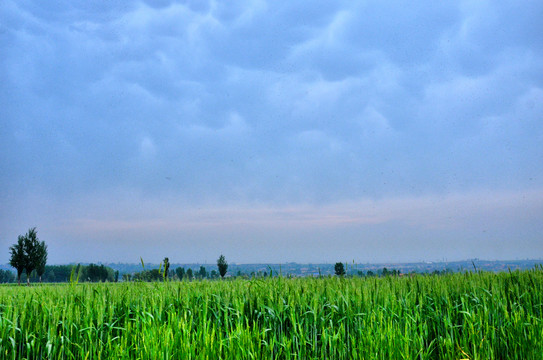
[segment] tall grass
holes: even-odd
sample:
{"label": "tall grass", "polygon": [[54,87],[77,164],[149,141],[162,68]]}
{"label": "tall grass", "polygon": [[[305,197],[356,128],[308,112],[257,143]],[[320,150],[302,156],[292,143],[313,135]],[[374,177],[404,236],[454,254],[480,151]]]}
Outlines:
{"label": "tall grass", "polygon": [[0,286],[0,359],[292,359],[463,359],[543,359],[543,270],[535,269],[530,271],[507,273],[468,273],[439,276],[422,276],[395,278],[313,278],[185,282],[49,285],[30,287]]}

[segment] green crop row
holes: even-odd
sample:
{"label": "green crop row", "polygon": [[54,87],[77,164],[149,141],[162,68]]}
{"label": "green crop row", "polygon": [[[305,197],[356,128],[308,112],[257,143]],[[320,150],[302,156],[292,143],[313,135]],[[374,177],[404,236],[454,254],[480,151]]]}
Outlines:
{"label": "green crop row", "polygon": [[462,273],[440,276],[391,277],[385,278],[270,278],[262,280],[205,281],[188,282],[73,284],[33,286],[0,286],[0,359],[464,359],[543,359],[543,270],[535,270],[507,273]]}

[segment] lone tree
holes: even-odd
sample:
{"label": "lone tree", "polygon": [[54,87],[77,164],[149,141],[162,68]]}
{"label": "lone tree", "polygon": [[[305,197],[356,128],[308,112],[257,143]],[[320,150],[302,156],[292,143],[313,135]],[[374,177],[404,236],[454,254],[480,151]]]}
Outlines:
{"label": "lone tree", "polygon": [[338,276],[344,276],[345,274],[345,270],[344,266],[342,262],[337,262],[334,267],[335,273]]}
{"label": "lone tree", "polygon": [[17,243],[10,247],[11,258],[9,264],[17,270],[17,277],[18,283],[20,286],[21,276],[25,268],[25,264],[24,241],[24,236],[19,235]]}
{"label": "lone tree", "polygon": [[222,256],[222,253],[217,261],[217,264],[220,276],[222,277],[220,278],[224,278],[225,274],[227,273],[228,265],[228,264],[223,254]]}
{"label": "lone tree", "polygon": [[20,285],[20,279],[23,271],[26,272],[28,286],[30,283],[30,276],[33,270],[38,270],[38,275],[41,276],[45,270],[45,266],[47,259],[47,247],[44,241],[40,242],[37,237],[36,228],[30,228],[25,236],[19,236],[17,243],[10,247],[11,256],[9,264],[17,270],[18,282]]}
{"label": "lone tree", "polygon": [[165,257],[163,261],[164,263],[164,279],[165,281],[168,277],[169,271],[170,266],[169,259],[168,257]]}

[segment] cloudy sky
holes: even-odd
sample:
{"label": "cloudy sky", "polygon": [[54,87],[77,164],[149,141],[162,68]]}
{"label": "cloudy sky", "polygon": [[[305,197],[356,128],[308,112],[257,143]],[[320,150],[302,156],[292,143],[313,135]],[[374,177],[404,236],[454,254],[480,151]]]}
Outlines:
{"label": "cloudy sky", "polygon": [[167,255],[171,262],[214,262],[222,252],[230,262],[360,262],[543,258],[543,1],[267,1],[61,1],[1,0],[0,9],[0,263],[8,263],[10,245],[31,227],[37,227],[39,237],[49,245],[49,263],[88,262],[158,262]]}

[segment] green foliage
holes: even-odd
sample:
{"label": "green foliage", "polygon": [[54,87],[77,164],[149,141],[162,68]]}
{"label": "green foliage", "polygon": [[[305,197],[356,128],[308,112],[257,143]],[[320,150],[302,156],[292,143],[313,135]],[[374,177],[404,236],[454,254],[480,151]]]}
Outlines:
{"label": "green foliage", "polygon": [[337,262],[334,267],[335,274],[338,276],[344,276],[345,274],[345,268],[343,263],[339,262]]}
{"label": "green foliage", "polygon": [[69,282],[70,276],[72,269],[73,265],[45,265],[45,272],[42,278],[44,282]]}
{"label": "green foliage", "polygon": [[[48,283],[71,282],[115,282],[119,275],[118,272],[107,266],[94,264],[86,265],[45,265],[42,277],[42,281]],[[30,280],[33,281],[39,281],[39,274],[35,270],[31,275]]]}
{"label": "green foliage", "polygon": [[185,269],[182,267],[177,267],[175,270],[175,272],[179,280],[183,280],[183,279],[185,276]]}
{"label": "green foliage", "polygon": [[217,261],[217,264],[220,276],[221,276],[222,279],[226,275],[228,267],[228,264],[223,254],[222,256],[222,253]]}
{"label": "green foliage", "polygon": [[207,272],[205,267],[204,266],[200,266],[200,270],[198,271],[197,275],[199,279],[203,279],[207,278]]}
{"label": "green foliage", "polygon": [[20,283],[22,273],[25,271],[27,276],[27,282],[30,283],[30,278],[33,271],[36,269],[40,279],[44,272],[47,259],[47,247],[44,241],[40,242],[37,236],[36,228],[30,228],[25,236],[19,236],[17,243],[10,247],[10,266],[14,267],[17,271],[18,282]]}
{"label": "green foliage", "polygon": [[14,282],[16,278],[12,271],[0,269],[0,283],[10,283]]}
{"label": "green foliage", "polygon": [[38,247],[36,253],[36,272],[39,278],[40,283],[42,281],[42,277],[45,272],[45,270],[47,259],[47,245],[43,242],[41,242]]}
{"label": "green foliage", "polygon": [[283,277],[243,280],[205,282],[117,283],[80,284],[75,286],[49,285],[27,288],[0,285],[0,358],[11,359],[100,359],[292,359],[507,359],[540,359],[543,352],[543,291],[543,268],[528,271],[505,273],[461,273],[438,276],[354,277],[340,280],[332,277],[287,279]]}
{"label": "green foliage", "polygon": [[150,270],[143,270],[140,272],[133,273],[132,280],[137,281],[162,281],[164,280],[164,276],[161,270],[162,269],[154,269]]}
{"label": "green foliage", "polygon": [[97,282],[103,282],[108,281],[113,282],[115,279],[115,274],[114,270],[101,264],[102,265],[97,265],[92,263],[87,266],[84,266],[82,270],[82,278],[84,281]]}
{"label": "green foliage", "polygon": [[19,235],[17,243],[10,247],[10,259],[9,264],[16,269],[18,282],[20,284],[22,274],[24,270],[26,261],[26,257],[25,253],[24,244],[25,238]]}
{"label": "green foliage", "polygon": [[36,228],[31,228],[27,233],[24,238],[25,264],[24,268],[27,275],[28,284],[30,280],[30,275],[34,269],[38,266],[39,261],[40,243],[37,236]]}

